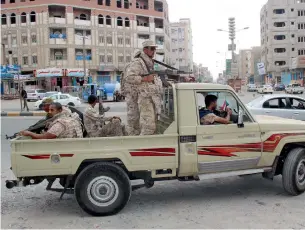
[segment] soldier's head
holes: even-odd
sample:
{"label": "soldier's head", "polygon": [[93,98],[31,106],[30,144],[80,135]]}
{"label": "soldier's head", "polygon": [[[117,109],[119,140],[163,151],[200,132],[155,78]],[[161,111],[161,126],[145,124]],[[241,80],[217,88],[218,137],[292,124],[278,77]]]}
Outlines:
{"label": "soldier's head", "polygon": [[206,108],[213,111],[214,110],[217,108],[217,100],[218,100],[217,96],[213,95],[207,95],[205,98],[205,102]]}
{"label": "soldier's head", "polygon": [[98,100],[96,96],[94,95],[90,95],[88,98],[88,103],[93,107],[95,107],[96,103],[97,105]]}
{"label": "soldier's head", "polygon": [[49,98],[47,98],[43,100],[42,103],[42,108],[45,112],[49,113],[49,108],[51,103],[52,104],[54,102],[53,99]]}
{"label": "soldier's head", "polygon": [[57,102],[54,102],[50,104],[49,109],[49,113],[52,117],[62,112],[63,110],[62,106],[61,104]]}
{"label": "soldier's head", "polygon": [[148,57],[153,58],[155,54],[157,47],[156,43],[155,45],[153,41],[148,40],[148,41],[143,42],[143,51]]}

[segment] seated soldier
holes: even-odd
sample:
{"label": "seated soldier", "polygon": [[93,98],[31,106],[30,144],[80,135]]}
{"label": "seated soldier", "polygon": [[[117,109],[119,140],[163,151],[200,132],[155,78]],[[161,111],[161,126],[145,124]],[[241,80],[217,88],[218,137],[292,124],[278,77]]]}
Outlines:
{"label": "seated soldier", "polygon": [[200,123],[203,125],[210,125],[216,123],[225,124],[229,124],[231,123],[230,120],[232,112],[231,109],[227,108],[226,110],[227,114],[225,118],[220,117],[215,114],[215,113],[217,106],[217,100],[218,100],[217,96],[213,95],[208,95],[205,97],[205,101],[206,109],[200,111]]}
{"label": "seated soldier", "polygon": [[51,117],[52,121],[49,122],[47,126],[47,131],[41,134],[37,134],[29,131],[21,131],[20,134],[24,136],[29,136],[33,138],[34,139],[44,139],[67,138],[82,138],[83,136],[83,132],[82,128],[81,123],[77,118],[71,116],[67,116],[67,115],[64,111],[63,113],[63,108],[61,104],[59,103],[51,103],[49,107],[49,113]]}
{"label": "seated soldier", "polygon": [[[88,97],[88,101],[89,105],[86,109],[84,113],[84,125],[86,129],[89,138],[90,137],[101,137],[122,136],[126,136],[127,134],[125,129],[125,125],[121,124],[121,119],[118,117],[111,117],[105,118],[104,115],[105,114],[101,115],[94,109],[95,106],[98,102],[97,98],[95,95],[91,95]],[[106,125],[105,122],[110,122]]]}

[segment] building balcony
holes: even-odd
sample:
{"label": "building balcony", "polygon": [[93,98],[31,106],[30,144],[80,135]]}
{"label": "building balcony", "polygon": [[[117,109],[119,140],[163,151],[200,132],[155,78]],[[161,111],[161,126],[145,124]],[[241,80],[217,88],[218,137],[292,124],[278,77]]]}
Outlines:
{"label": "building balcony", "polygon": [[150,28],[145,26],[137,26],[138,31],[143,32],[149,32],[150,30]]}
{"label": "building balcony", "polygon": [[[75,45],[83,45],[83,36],[77,35],[76,33],[75,38]],[[92,43],[91,36],[86,36],[85,41],[85,45],[91,45]]]}
{"label": "building balcony", "polygon": [[66,34],[50,34],[49,43],[49,44],[66,45],[67,43],[67,39]]}
{"label": "building balcony", "polygon": [[51,17],[49,17],[49,24],[67,24],[67,22],[66,18]]}
{"label": "building balcony", "polygon": [[159,33],[163,34],[164,32],[164,28],[155,28],[155,32],[158,33]]}
{"label": "building balcony", "polygon": [[91,26],[91,22],[92,21],[88,20],[74,19],[74,23],[75,25],[84,26]]}

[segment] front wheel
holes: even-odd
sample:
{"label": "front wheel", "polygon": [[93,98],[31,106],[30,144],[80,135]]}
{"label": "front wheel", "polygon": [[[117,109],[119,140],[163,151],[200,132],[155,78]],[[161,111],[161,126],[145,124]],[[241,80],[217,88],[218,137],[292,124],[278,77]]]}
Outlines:
{"label": "front wheel", "polygon": [[73,102],[69,102],[68,105],[69,106],[73,106],[74,108],[75,104]]}
{"label": "front wheel", "polygon": [[86,212],[91,215],[96,216],[103,216],[112,215],[117,213],[123,209],[128,202],[130,198],[131,194],[131,186],[130,181],[125,171],[120,167],[115,164],[111,163],[101,162],[103,163],[95,163],[88,166],[80,173],[76,180],[75,185],[75,193],[76,199],[81,208]]}
{"label": "front wheel", "polygon": [[283,171],[282,176],[282,180],[284,188],[289,194],[296,196],[301,194],[305,192],[305,149],[303,148],[296,148],[292,150],[291,150],[288,155],[284,163]]}

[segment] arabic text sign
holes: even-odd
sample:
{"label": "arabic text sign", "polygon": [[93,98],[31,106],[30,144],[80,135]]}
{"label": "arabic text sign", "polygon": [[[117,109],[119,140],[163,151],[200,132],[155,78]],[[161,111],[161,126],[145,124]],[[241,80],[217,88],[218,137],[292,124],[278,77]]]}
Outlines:
{"label": "arabic text sign", "polygon": [[[29,80],[33,79],[32,75],[19,75],[19,80]],[[14,80],[17,80],[18,82],[18,75],[14,75]]]}
{"label": "arabic text sign", "polygon": [[54,68],[52,69],[38,69],[36,72],[36,76],[39,77],[59,77],[63,76],[63,69]]}
{"label": "arabic text sign", "polygon": [[[73,77],[84,77],[84,70],[82,69],[66,69],[66,76]],[[86,69],[86,76],[88,76],[88,69]]]}

